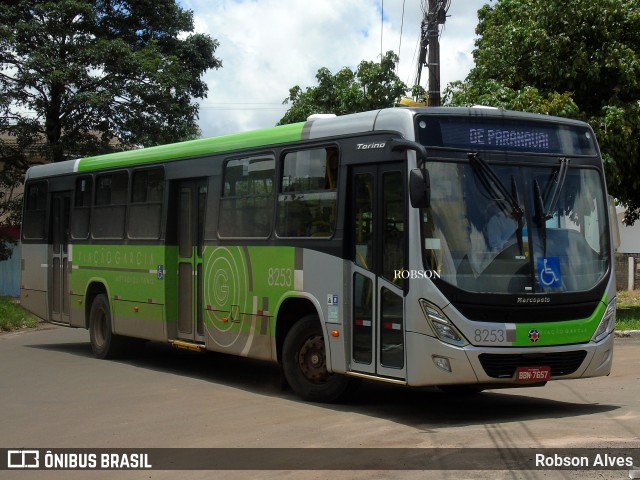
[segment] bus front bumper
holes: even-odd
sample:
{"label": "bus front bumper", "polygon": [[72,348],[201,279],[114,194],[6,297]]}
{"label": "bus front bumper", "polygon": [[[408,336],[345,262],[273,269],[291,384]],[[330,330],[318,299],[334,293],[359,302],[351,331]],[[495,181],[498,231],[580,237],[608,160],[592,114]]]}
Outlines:
{"label": "bus front bumper", "polygon": [[413,386],[472,384],[507,386],[534,386],[536,382],[521,382],[516,379],[516,369],[523,367],[550,367],[551,373],[549,380],[584,378],[608,375],[611,370],[614,334],[610,334],[599,342],[569,345],[524,348],[518,347],[499,347],[495,348],[471,346],[459,347],[447,344],[434,337],[407,331],[407,352],[424,352],[421,358],[419,354],[407,359],[407,384]]}

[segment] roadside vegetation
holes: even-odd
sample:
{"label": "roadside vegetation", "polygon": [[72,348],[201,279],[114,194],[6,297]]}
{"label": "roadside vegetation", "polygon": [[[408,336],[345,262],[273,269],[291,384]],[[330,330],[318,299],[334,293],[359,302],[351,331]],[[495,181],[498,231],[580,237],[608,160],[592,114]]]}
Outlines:
{"label": "roadside vegetation", "polygon": [[10,331],[25,328],[33,328],[37,326],[39,322],[37,318],[29,313],[21,307],[19,303],[16,299],[8,297],[0,297],[0,332],[5,331]]}
{"label": "roadside vegetation", "polygon": [[640,290],[635,290],[633,291],[619,291],[617,299],[617,319],[616,330],[640,330]]}

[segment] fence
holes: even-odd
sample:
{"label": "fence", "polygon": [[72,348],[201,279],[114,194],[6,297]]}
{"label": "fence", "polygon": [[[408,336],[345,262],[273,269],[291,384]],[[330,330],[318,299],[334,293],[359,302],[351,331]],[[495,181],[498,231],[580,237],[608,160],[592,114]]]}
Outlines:
{"label": "fence", "polygon": [[640,289],[640,253],[618,253],[615,255],[616,271],[616,284],[617,290],[625,290]]}
{"label": "fence", "polygon": [[20,293],[21,256],[21,244],[19,243],[14,246],[11,257],[7,260],[0,262],[0,296],[4,296],[19,297]]}

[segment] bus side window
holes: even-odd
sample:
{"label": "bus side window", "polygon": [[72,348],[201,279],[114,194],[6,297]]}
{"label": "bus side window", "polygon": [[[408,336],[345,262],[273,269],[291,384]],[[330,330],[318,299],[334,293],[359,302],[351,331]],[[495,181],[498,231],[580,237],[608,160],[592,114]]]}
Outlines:
{"label": "bus side window", "polygon": [[136,239],[149,239],[154,240],[160,238],[161,234],[162,207],[164,198],[164,171],[160,168],[153,168],[155,169],[134,171],[132,178],[132,184],[127,231],[129,238]]}
{"label": "bus side window", "polygon": [[48,187],[46,182],[37,182],[37,183],[28,184],[25,197],[25,207],[24,218],[22,228],[24,240],[44,240],[46,236],[46,231],[45,218],[46,212]]}
{"label": "bus side window", "polygon": [[96,187],[94,208],[92,214],[94,220],[91,224],[92,237],[100,239],[123,239],[124,232],[128,185],[128,172],[117,172],[96,176]]}
{"label": "bus side window", "polygon": [[273,204],[273,186],[275,174],[275,158],[270,154],[253,157],[231,160],[226,163],[224,169],[224,182],[218,224],[218,234],[220,238],[265,238],[269,236],[272,230]]}
{"label": "bus side window", "polygon": [[90,230],[90,219],[92,199],[93,189],[93,178],[90,176],[82,176],[76,180],[74,203],[71,220],[71,237],[74,239],[83,240],[88,239]]}
{"label": "bus side window", "polygon": [[277,234],[281,237],[331,237],[335,230],[337,193],[338,149],[334,148],[317,148],[287,153],[283,160],[282,176],[280,184],[280,192],[278,196],[278,207]]}

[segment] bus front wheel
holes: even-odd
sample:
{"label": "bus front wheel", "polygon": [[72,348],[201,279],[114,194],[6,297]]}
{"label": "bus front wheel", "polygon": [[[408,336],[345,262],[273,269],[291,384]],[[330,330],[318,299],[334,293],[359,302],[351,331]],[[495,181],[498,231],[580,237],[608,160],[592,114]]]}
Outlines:
{"label": "bus front wheel", "polygon": [[320,322],[317,315],[307,315],[294,324],[285,339],[283,347],[282,365],[285,377],[294,392],[305,400],[319,402],[335,402],[347,392],[350,382],[349,378],[342,375],[330,373],[327,369],[325,344]]}
{"label": "bus front wheel", "polygon": [[89,325],[90,341],[93,352],[96,357],[102,359],[114,358],[123,354],[126,349],[126,338],[113,333],[109,302],[106,294],[99,294],[94,299],[90,310]]}

